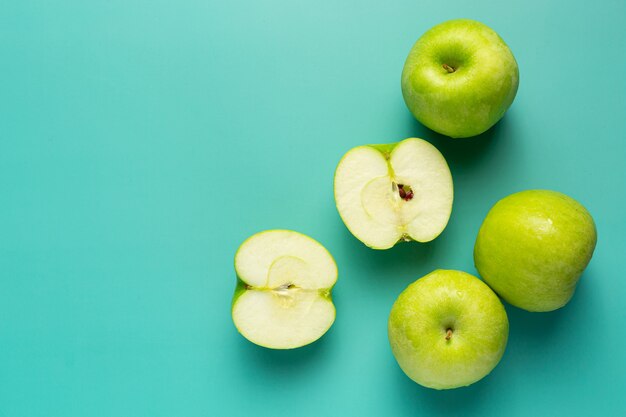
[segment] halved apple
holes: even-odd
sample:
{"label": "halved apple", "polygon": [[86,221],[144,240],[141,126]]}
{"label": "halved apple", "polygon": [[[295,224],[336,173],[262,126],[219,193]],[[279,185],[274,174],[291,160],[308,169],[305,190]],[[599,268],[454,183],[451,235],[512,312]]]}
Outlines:
{"label": "halved apple", "polygon": [[232,315],[235,326],[242,335],[253,343],[264,347],[276,349],[288,349],[300,347],[316,341],[330,328],[334,321],[336,312],[331,297],[331,290],[337,279],[337,268],[334,260],[328,251],[319,243],[310,237],[293,231],[283,230],[270,230],[254,234],[242,244],[235,255],[235,269],[238,278],[232,305]]}
{"label": "halved apple", "polygon": [[453,198],[453,183],[449,168],[443,156],[435,147],[425,140],[414,138],[409,138],[397,143],[385,145],[369,145],[356,147],[347,152],[339,163],[335,173],[334,190],[337,208],[342,219],[352,234],[366,245],[375,249],[387,249],[393,247],[400,240],[415,240],[421,242],[427,242],[436,238],[444,229],[448,222],[451,213]]}

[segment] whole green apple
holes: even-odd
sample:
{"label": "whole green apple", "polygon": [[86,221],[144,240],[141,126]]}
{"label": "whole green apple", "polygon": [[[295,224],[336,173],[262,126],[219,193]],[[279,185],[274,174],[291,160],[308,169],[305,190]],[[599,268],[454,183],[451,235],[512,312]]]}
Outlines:
{"label": "whole green apple", "polygon": [[467,273],[451,270],[437,270],[419,279],[402,292],[392,307],[388,325],[388,335],[393,353],[402,370],[414,381],[426,387],[438,389],[447,389],[470,385],[488,375],[501,359],[507,343],[509,325],[504,307],[493,291],[479,279]]}
{"label": "whole green apple", "polygon": [[484,279],[500,296],[513,305],[529,311],[543,312],[557,309],[565,305],[572,297],[579,278],[591,259],[597,240],[596,228],[590,213],[577,201],[561,193],[544,190],[529,190],[513,194],[499,201],[488,213],[479,231],[474,250],[474,259],[477,270]]}
{"label": "whole green apple", "polygon": [[439,133],[455,138],[463,138],[477,135],[486,131],[500,120],[515,98],[519,81],[518,65],[510,49],[497,33],[482,23],[467,19],[446,21],[430,29],[414,44],[407,58],[403,69],[401,83],[403,96],[406,104],[416,119],[429,128]]}

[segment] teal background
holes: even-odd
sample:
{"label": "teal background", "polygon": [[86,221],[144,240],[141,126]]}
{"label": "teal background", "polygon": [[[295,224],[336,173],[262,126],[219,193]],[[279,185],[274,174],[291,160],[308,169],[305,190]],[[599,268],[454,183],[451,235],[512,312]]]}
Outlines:
{"label": "teal background", "polygon": [[[625,122],[626,8],[624,1],[334,1],[270,0],[262,2],[178,1],[8,1],[0,5],[0,416],[456,416],[626,416],[625,297],[626,220]],[[597,250],[569,306],[549,314],[530,314],[507,305],[511,328],[508,350],[494,373],[469,388],[440,392],[424,389],[406,378],[394,361],[386,337],[386,321],[393,301],[409,283],[436,268],[453,268],[475,273],[471,253],[478,228],[490,205],[510,193],[529,188],[557,189],[581,201],[595,217],[599,235]],[[517,98],[503,120],[480,138],[451,140],[431,132],[412,119],[402,100],[399,81],[403,62],[413,42],[432,25],[456,17],[471,17],[490,25],[508,42],[520,65],[521,81]],[[405,244],[383,252],[369,250],[348,233],[335,210],[332,188],[333,171],[342,154],[355,145],[397,141],[412,135],[435,143],[449,162],[455,182],[455,203],[449,227],[430,244]],[[340,273],[334,294],[338,314],[335,326],[317,343],[295,351],[270,351],[250,344],[237,333],[229,315],[235,280],[233,257],[238,245],[251,234],[269,228],[290,228],[317,238],[335,256]]]}

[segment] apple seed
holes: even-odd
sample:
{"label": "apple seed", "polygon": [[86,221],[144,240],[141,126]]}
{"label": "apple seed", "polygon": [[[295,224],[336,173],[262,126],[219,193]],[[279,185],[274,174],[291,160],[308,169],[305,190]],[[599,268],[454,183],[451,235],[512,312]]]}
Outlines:
{"label": "apple seed", "polygon": [[413,191],[410,186],[402,184],[397,184],[398,190],[399,195],[403,200],[408,201],[412,199],[414,195]]}

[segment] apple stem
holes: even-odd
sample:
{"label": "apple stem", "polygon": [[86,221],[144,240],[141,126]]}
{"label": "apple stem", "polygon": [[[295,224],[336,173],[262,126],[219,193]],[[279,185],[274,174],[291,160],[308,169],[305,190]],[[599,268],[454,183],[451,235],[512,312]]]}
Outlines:
{"label": "apple stem", "polygon": [[445,70],[449,73],[451,73],[455,72],[455,68],[448,65],[444,63],[443,65],[442,65]]}
{"label": "apple stem", "polygon": [[445,338],[446,340],[450,340],[452,336],[452,330],[448,328],[446,332],[446,336]]}

